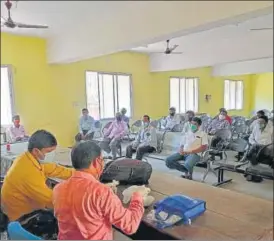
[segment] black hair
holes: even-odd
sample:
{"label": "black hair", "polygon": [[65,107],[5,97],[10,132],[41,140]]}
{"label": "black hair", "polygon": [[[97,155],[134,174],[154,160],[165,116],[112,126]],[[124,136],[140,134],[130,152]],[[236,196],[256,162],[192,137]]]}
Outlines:
{"label": "black hair", "polygon": [[143,118],[148,118],[149,122],[150,120],[150,116],[146,115],[144,115]]}
{"label": "black hair", "polygon": [[222,111],[219,112],[222,113],[228,114],[228,113],[224,108]]}
{"label": "black hair", "polygon": [[30,152],[35,148],[39,149],[40,150],[44,148],[47,148],[57,146],[57,141],[54,135],[49,132],[45,130],[38,130],[32,134],[29,140],[28,145],[28,151]]}
{"label": "black hair", "polygon": [[20,116],[19,115],[15,115],[12,117],[12,121],[20,119]]}
{"label": "black hair", "polygon": [[267,116],[263,115],[264,116],[259,117],[259,119],[263,119],[266,123],[268,123],[268,119],[269,120]]}
{"label": "black hair", "polygon": [[72,150],[71,153],[72,166],[77,170],[85,169],[89,168],[92,162],[101,155],[101,149],[95,142],[91,141],[86,141],[84,142],[79,142],[81,143],[75,145]]}
{"label": "black hair", "polygon": [[265,116],[265,112],[263,110],[259,110],[258,112],[257,110],[257,114],[259,114],[263,116]]}
{"label": "black hair", "polygon": [[170,107],[169,110],[174,111],[176,111],[176,108],[174,107]]}
{"label": "black hair", "polygon": [[189,110],[185,113],[188,114],[192,114],[194,116],[195,115],[194,111],[190,110]]}
{"label": "black hair", "polygon": [[222,112],[227,110],[223,107],[219,109],[219,112]]}
{"label": "black hair", "polygon": [[198,117],[194,117],[192,120],[192,122],[196,122],[200,127],[202,123],[202,120]]}
{"label": "black hair", "polygon": [[87,108],[83,108],[82,111],[82,112],[87,111],[88,113],[88,109]]}

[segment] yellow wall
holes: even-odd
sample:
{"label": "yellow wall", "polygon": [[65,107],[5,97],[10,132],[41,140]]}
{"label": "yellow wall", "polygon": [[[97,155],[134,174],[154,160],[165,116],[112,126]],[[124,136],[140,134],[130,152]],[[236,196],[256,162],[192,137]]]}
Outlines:
{"label": "yellow wall", "polygon": [[[26,127],[30,134],[35,130],[41,128],[54,132],[59,142],[63,146],[70,146],[77,131],[77,123],[80,113],[81,108],[85,106],[85,71],[119,72],[132,74],[133,94],[133,118],[138,118],[145,113],[149,114],[154,118],[160,117],[166,114],[169,107],[169,76],[199,77],[199,112],[206,112],[213,115],[217,113],[218,109],[223,106],[224,77],[212,77],[211,72],[211,67],[178,71],[155,73],[149,73],[149,59],[147,55],[136,53],[124,52],[101,57],[70,64],[54,65],[48,65],[46,62],[46,44],[44,40],[36,38],[11,35],[1,33],[1,64],[11,64],[13,67],[13,77],[14,83],[16,112],[20,114]],[[255,89],[251,89],[254,76],[247,75],[245,76],[239,76],[227,77],[228,79],[243,80],[245,87],[244,110],[229,114],[237,114],[248,115],[252,107],[252,93],[255,93]],[[208,103],[204,101],[205,94],[211,94],[213,99]],[[257,77],[254,82],[261,83],[261,78]]]}
{"label": "yellow wall", "polygon": [[256,110],[265,109],[273,110],[273,72],[271,73],[266,73],[254,75],[252,77],[253,93],[252,93],[254,97],[252,103],[252,110]]}

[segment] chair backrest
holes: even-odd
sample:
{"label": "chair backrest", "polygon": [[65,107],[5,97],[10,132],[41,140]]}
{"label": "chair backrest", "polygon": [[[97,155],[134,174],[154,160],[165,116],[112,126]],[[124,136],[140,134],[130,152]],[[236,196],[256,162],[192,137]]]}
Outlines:
{"label": "chair backrest", "polygon": [[110,121],[106,123],[102,128],[102,133],[105,134],[105,131],[109,128],[113,121]]}
{"label": "chair backrest", "polygon": [[99,121],[95,121],[94,126],[96,129],[100,129],[101,127],[101,122]]}
{"label": "chair backrest", "polygon": [[9,239],[14,240],[42,240],[41,238],[32,234],[24,229],[19,222],[11,222],[8,224],[8,228],[7,230]]}
{"label": "chair backrest", "polygon": [[158,122],[158,120],[154,120],[150,122],[150,126],[155,127],[153,128],[157,128]]}

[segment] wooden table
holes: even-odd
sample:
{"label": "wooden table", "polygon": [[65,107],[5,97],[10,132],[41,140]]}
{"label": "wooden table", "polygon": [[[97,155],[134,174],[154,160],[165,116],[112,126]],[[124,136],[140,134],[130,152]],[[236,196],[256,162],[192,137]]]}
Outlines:
{"label": "wooden table", "polygon": [[[205,200],[207,204],[207,211],[201,216],[194,220],[190,226],[181,225],[166,229],[160,232],[167,234],[175,239],[202,240],[202,239],[209,240],[273,240],[273,203],[269,201],[236,192],[211,186],[197,182],[184,179],[172,175],[154,171],[151,178],[149,187],[152,189],[152,195],[156,200],[161,200],[167,196],[180,193]],[[147,209],[142,221],[155,229],[157,229],[146,219],[146,215],[152,208]],[[126,187],[120,187],[118,194],[120,196],[122,190]]]}

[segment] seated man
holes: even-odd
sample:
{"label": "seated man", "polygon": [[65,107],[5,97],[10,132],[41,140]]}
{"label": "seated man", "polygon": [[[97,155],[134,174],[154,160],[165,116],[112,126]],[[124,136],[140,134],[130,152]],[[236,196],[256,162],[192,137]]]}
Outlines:
{"label": "seated man", "polygon": [[220,108],[219,111],[218,115],[215,116],[214,119],[218,119],[218,118],[220,114],[224,114],[225,115],[225,119],[229,122],[230,126],[232,123],[232,119],[228,114],[225,108]]}
{"label": "seated man", "polygon": [[169,115],[166,117],[165,118],[163,124],[163,128],[166,130],[172,131],[175,125],[179,123],[178,122],[175,117],[176,111],[177,110],[173,107],[170,107],[169,111]]}
{"label": "seated man", "polygon": [[129,117],[126,116],[127,111],[126,108],[122,108],[121,111],[122,119],[126,124],[127,122],[128,128],[129,126]]}
{"label": "seated man", "polygon": [[156,129],[150,125],[150,118],[148,115],[144,115],[143,118],[143,125],[141,129],[140,129],[134,142],[127,146],[126,151],[126,157],[128,158],[132,158],[133,151],[134,152],[136,152],[136,159],[138,160],[142,160],[144,154],[147,153],[151,153],[156,150],[157,146],[157,138]]}
{"label": "seated man", "polygon": [[258,110],[260,111],[257,111],[256,115],[250,119],[250,123],[249,130],[251,132],[253,131],[254,127],[256,127],[258,123],[258,119],[259,121],[260,117],[265,116],[265,112],[262,110]]}
{"label": "seated man", "polygon": [[53,163],[46,163],[47,157],[49,154],[55,151],[57,144],[56,138],[50,133],[44,130],[38,130],[30,137],[28,145],[28,151],[16,159],[8,171],[3,184],[1,192],[1,207],[3,211],[8,217],[10,221],[16,220],[22,216],[38,209],[51,208],[53,207],[52,202],[52,190],[46,186],[46,179],[49,177],[54,177],[64,179],[68,178],[73,174],[73,169],[66,168]]}
{"label": "seated man", "polygon": [[89,115],[89,113],[88,109],[84,108],[82,110],[82,116],[80,117],[79,124],[79,132],[76,136],[75,138],[76,142],[78,142],[82,140],[92,140],[94,136],[95,121],[94,118]]}
{"label": "seated man", "polygon": [[133,193],[129,206],[125,208],[118,197],[114,193],[107,185],[100,183],[99,179],[103,171],[104,161],[101,155],[101,150],[98,145],[90,141],[80,143],[73,148],[71,156],[73,166],[76,170],[70,179],[59,184],[53,189],[53,202],[55,215],[58,221],[59,231],[58,240],[113,240],[113,230],[112,226],[116,227],[126,234],[130,235],[136,232],[138,228],[144,213],[143,200],[144,193],[140,191]]}
{"label": "seated man", "polygon": [[[201,153],[207,149],[208,145],[208,138],[207,134],[200,129],[202,122],[200,118],[194,117],[191,122],[191,131],[187,132],[183,137],[181,144],[180,150],[176,153],[166,158],[165,162],[167,167],[171,169],[175,169],[185,173],[185,177],[192,180],[192,175],[194,166],[199,162],[201,157]],[[184,161],[184,164],[179,163],[179,161]]]}
{"label": "seated man", "polygon": [[222,129],[226,129],[230,127],[230,125],[228,121],[226,119],[227,112],[224,110],[223,110],[218,117],[219,118],[213,119],[213,120],[210,124],[207,130],[207,133],[210,135],[214,135],[217,131]]}
{"label": "seated man", "polygon": [[12,142],[28,140],[29,137],[27,136],[23,125],[20,124],[20,116],[18,115],[14,115],[12,119],[13,124],[14,125],[9,128],[8,133],[10,136]]}
{"label": "seated man", "polygon": [[261,116],[260,118],[259,116],[257,123],[252,132],[249,138],[249,142],[251,145],[251,147],[248,155],[248,159],[250,159],[252,163],[253,164],[254,164],[255,158],[260,148],[262,147],[270,144],[273,143],[273,126],[269,125],[268,124],[268,117],[266,116]]}
{"label": "seated man", "polygon": [[128,132],[127,123],[122,120],[122,116],[120,112],[119,111],[116,115],[115,119],[111,124],[104,134],[104,138],[100,145],[101,148],[108,153],[112,152],[112,159],[115,160],[117,155],[118,150],[118,146],[119,146],[122,139],[127,133]]}
{"label": "seated man", "polygon": [[192,111],[190,110],[186,112],[186,122],[184,124],[182,132],[183,135],[190,131],[191,131],[191,122],[195,115],[196,114]]}

